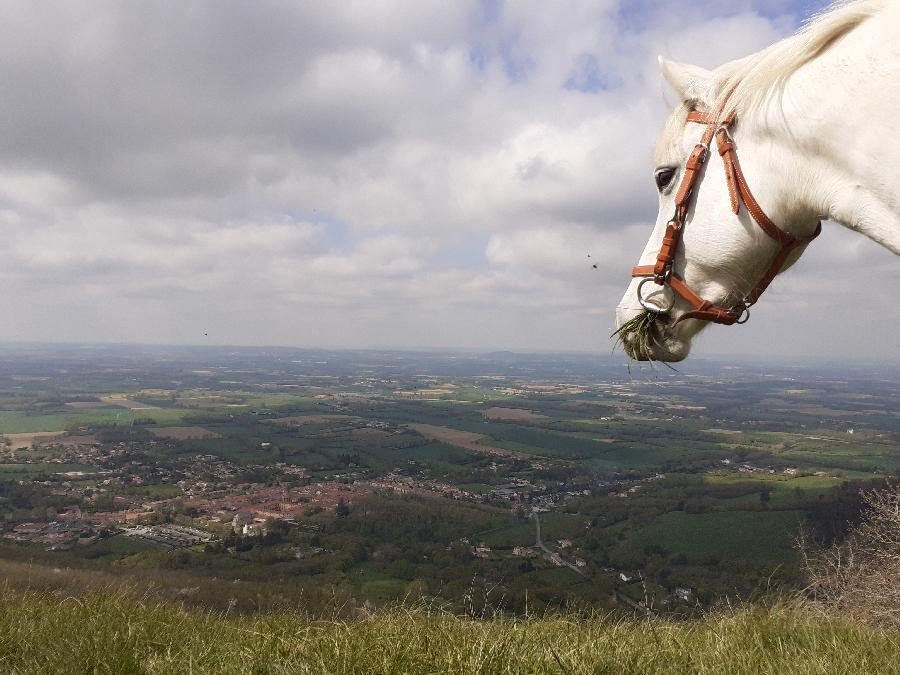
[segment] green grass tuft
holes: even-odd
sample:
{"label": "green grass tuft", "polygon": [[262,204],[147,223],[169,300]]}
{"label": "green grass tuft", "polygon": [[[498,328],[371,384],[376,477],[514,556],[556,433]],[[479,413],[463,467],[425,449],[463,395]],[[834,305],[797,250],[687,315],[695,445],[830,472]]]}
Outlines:
{"label": "green grass tuft", "polygon": [[557,616],[524,620],[506,618],[472,620],[422,608],[378,611],[350,621],[314,621],[292,614],[232,617],[189,611],[170,605],[138,600],[124,593],[98,592],[76,598],[43,593],[14,593],[7,590],[0,600],[0,671],[26,673],[316,673],[626,673],[649,675],[656,673],[797,673],[900,673],[900,633],[879,630],[785,606],[715,614],[698,621],[679,623],[656,620],[621,620],[604,617]]}
{"label": "green grass tuft", "polygon": [[633,359],[653,362],[652,351],[652,345],[655,340],[655,322],[657,315],[647,310],[645,310],[625,323],[612,333],[610,337],[615,339],[613,349],[621,345],[628,356]]}

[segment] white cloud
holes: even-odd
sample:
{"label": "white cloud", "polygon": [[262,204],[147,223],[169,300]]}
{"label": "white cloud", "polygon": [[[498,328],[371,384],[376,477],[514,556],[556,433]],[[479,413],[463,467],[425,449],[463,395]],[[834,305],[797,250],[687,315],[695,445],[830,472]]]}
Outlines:
{"label": "white cloud", "polygon": [[[37,3],[1,3],[0,76],[6,87],[0,102],[0,233],[4,242],[0,310],[8,320],[4,338],[198,342],[205,331],[217,343],[515,347],[606,350],[613,310],[656,214],[649,155],[666,106],[655,53],[710,65],[754,51],[792,30],[798,18],[770,3],[647,4],[568,0],[564,3],[406,1],[317,3],[202,1],[179,5],[91,0],[55,6],[51,15]],[[770,308],[740,333],[711,330],[709,349],[752,349],[777,316],[789,315],[792,334],[803,335],[802,322],[828,312],[832,297],[859,303],[867,280],[851,272],[875,256],[890,277],[893,262],[852,237],[822,239],[797,270],[774,286]],[[840,327],[824,351],[840,352],[850,343]]]}

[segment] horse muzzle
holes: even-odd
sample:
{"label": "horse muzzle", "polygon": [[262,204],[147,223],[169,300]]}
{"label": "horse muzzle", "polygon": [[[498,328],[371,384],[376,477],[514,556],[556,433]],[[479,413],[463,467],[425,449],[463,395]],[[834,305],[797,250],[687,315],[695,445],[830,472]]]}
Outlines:
{"label": "horse muzzle", "polygon": [[[658,308],[653,313],[652,318],[638,330],[621,332],[618,335],[626,355],[633,360],[649,362],[657,361],[671,363],[682,361],[687,357],[690,351],[690,339],[680,335],[681,331],[671,321],[672,314],[660,312]],[[629,321],[644,313],[645,309],[620,306],[617,310],[617,327],[620,331]]]}

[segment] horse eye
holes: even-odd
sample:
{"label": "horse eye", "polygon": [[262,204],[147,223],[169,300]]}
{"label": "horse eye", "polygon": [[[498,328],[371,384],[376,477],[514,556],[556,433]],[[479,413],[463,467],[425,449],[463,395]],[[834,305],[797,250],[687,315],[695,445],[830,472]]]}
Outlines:
{"label": "horse eye", "polygon": [[658,188],[661,191],[667,187],[671,182],[675,175],[676,171],[675,167],[665,167],[667,168],[662,168],[656,171],[655,176],[655,181]]}

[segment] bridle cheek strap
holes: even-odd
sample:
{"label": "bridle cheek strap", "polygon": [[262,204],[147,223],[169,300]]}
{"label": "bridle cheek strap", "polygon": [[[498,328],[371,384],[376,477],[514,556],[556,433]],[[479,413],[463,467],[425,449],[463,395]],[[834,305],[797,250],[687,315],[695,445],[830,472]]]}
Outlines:
{"label": "bridle cheek strap", "polygon": [[[733,112],[719,122],[719,114],[713,115],[691,110],[686,121],[707,125],[702,138],[695,147],[685,165],[684,174],[675,199],[675,213],[667,226],[655,264],[633,267],[632,277],[644,277],[661,286],[668,286],[691,306],[692,310],[680,315],[673,325],[690,318],[728,325],[745,322],[749,316],[749,307],[754,305],[783,267],[792,252],[797,248],[807,245],[821,233],[821,223],[818,224],[813,234],[807,237],[796,237],[779,228],[765,213],[754,197],[747,183],[738,159],[734,142],[728,131],[734,120]],[[737,216],[743,203],[751,217],[766,234],[780,244],[781,248],[767,271],[742,302],[731,308],[722,307],[704,299],[690,288],[686,282],[673,271],[674,259],[683,234],[687,213],[699,179],[699,174],[707,159],[713,138],[723,162],[732,210]],[[648,307],[641,297],[639,287],[638,294],[642,305]]]}

